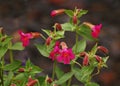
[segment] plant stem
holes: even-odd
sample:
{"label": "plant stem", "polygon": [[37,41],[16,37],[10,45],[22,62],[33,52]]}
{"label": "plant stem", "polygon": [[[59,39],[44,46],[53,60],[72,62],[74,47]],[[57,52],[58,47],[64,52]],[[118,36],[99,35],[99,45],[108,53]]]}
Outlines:
{"label": "plant stem", "polygon": [[10,61],[12,64],[13,60],[13,54],[12,50],[9,50],[10,57]]}
{"label": "plant stem", "polygon": [[66,86],[70,86],[71,85],[72,77],[68,80],[68,85]]}
{"label": "plant stem", "polygon": [[3,86],[4,86],[3,73],[4,60],[4,58],[2,58],[2,61],[0,69],[0,80],[1,80],[0,84]]}
{"label": "plant stem", "polygon": [[77,51],[78,43],[78,35],[76,31],[76,41],[75,39],[76,43],[75,52]]}
{"label": "plant stem", "polygon": [[54,61],[53,68],[52,78],[54,81],[55,74],[56,62],[57,61]]}

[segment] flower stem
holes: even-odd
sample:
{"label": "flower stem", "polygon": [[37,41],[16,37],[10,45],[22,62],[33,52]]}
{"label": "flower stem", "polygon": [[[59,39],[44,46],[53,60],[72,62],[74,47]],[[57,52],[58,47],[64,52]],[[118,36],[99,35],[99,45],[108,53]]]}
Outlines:
{"label": "flower stem", "polygon": [[13,60],[13,54],[12,50],[9,50],[10,57],[10,61],[12,64]]}
{"label": "flower stem", "polygon": [[0,80],[1,82],[0,81],[1,86],[4,86],[3,73],[4,62],[4,58],[2,58],[2,61],[0,69]]}
{"label": "flower stem", "polygon": [[54,81],[55,74],[56,62],[57,61],[54,61],[53,68],[52,78]]}

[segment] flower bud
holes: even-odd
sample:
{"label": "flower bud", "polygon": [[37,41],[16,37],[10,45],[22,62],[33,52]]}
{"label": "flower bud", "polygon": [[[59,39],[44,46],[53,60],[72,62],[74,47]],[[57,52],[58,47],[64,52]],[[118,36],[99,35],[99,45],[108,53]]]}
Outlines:
{"label": "flower bud", "polygon": [[102,46],[98,46],[98,48],[97,49],[105,53],[106,54],[108,54],[109,50],[108,52],[108,49]]}
{"label": "flower bud", "polygon": [[58,30],[62,30],[61,24],[57,23],[55,23],[55,28]]}
{"label": "flower bud", "polygon": [[25,69],[24,68],[20,68],[19,67],[18,72],[25,72]]}
{"label": "flower bud", "polygon": [[31,32],[31,33],[33,37],[33,38],[37,38],[41,36],[41,34],[37,32]]}
{"label": "flower bud", "polygon": [[96,55],[95,56],[96,60],[99,62],[103,61],[102,60],[102,58],[100,56]]}
{"label": "flower bud", "polygon": [[64,13],[65,9],[59,9],[57,10],[53,10],[51,13],[52,18],[53,17],[60,14]]}
{"label": "flower bud", "polygon": [[47,76],[46,80],[48,84],[49,82],[50,84],[54,81],[52,79]]}
{"label": "flower bud", "polygon": [[87,66],[89,64],[89,60],[88,55],[85,55],[84,59],[83,60],[83,66]]}
{"label": "flower bud", "polygon": [[28,80],[28,84],[27,82],[26,86],[33,86],[39,81],[37,79],[33,80],[31,77],[31,75]]}
{"label": "flower bud", "polygon": [[83,57],[88,54],[85,52],[81,52],[80,55],[80,57]]}
{"label": "flower bud", "polygon": [[72,17],[72,20],[74,24],[77,24],[77,16],[76,15]]}
{"label": "flower bud", "polygon": [[61,42],[60,44],[62,48],[63,49],[67,49],[68,47],[66,43],[65,42]]}
{"label": "flower bud", "polygon": [[17,85],[12,83],[10,86],[15,86]]}
{"label": "flower bud", "polygon": [[52,39],[53,38],[49,37],[46,39],[46,45],[48,45],[49,46]]}

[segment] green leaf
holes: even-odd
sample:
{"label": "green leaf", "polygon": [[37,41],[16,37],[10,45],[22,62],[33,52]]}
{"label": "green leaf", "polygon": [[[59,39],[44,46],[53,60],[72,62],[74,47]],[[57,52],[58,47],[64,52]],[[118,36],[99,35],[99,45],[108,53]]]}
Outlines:
{"label": "green leaf", "polygon": [[81,25],[77,31],[77,35],[78,34],[82,36],[86,39],[93,40],[91,41],[96,40],[92,37],[90,28],[84,25]]}
{"label": "green leaf", "polygon": [[31,73],[35,73],[34,74],[42,72],[42,69],[40,67],[33,65],[32,68]]}
{"label": "green leaf", "polygon": [[101,86],[99,84],[92,82],[88,82],[88,83],[84,85],[86,86]]}
{"label": "green leaf", "polygon": [[38,50],[43,56],[48,57],[49,56],[49,52],[47,50],[47,46],[40,44],[39,45],[37,44],[36,46]]}
{"label": "green leaf", "polygon": [[0,47],[0,59],[4,56],[8,49],[7,47]]}
{"label": "green leaf", "polygon": [[96,54],[97,50],[97,43],[96,43],[93,48],[92,48],[90,53],[90,57],[92,57]]}
{"label": "green leaf", "polygon": [[73,72],[69,72],[65,74],[55,83],[58,85],[60,85],[64,83],[74,75],[74,73]]}
{"label": "green leaf", "polygon": [[64,74],[64,73],[60,68],[56,66],[55,68],[55,72],[58,79],[62,77]]}
{"label": "green leaf", "polygon": [[8,64],[4,66],[4,70],[9,71],[13,71],[20,67],[21,66],[21,62],[16,60],[15,60],[10,64]]}
{"label": "green leaf", "polygon": [[72,24],[68,23],[63,23],[65,24],[61,24],[63,30],[68,31],[74,31],[75,29],[75,28]]}
{"label": "green leaf", "polygon": [[74,13],[72,10],[65,10],[65,13],[70,17],[72,17]]}
{"label": "green leaf", "polygon": [[6,79],[5,80],[4,85],[6,86],[10,86],[10,84],[12,80],[14,74],[12,74],[14,73],[10,71]]}
{"label": "green leaf", "polygon": [[52,38],[55,40],[57,40],[61,38],[64,38],[64,32],[66,31],[57,31],[56,34],[56,36]]}
{"label": "green leaf", "polygon": [[17,42],[19,43],[16,43],[8,49],[15,50],[23,50],[25,48],[23,47],[21,42]]}
{"label": "green leaf", "polygon": [[5,40],[2,42],[2,46],[8,45],[11,41],[12,38],[7,36],[6,36]]}
{"label": "green leaf", "polygon": [[73,68],[74,73],[77,80],[81,81],[82,83],[86,83],[89,79],[94,69],[94,67],[90,66],[85,66],[80,69],[78,68]]}
{"label": "green leaf", "polygon": [[18,80],[19,81],[20,80],[22,82],[27,80],[28,76],[28,74],[24,73],[20,73],[14,77],[14,80]]}
{"label": "green leaf", "polygon": [[80,16],[87,14],[88,10],[82,10],[82,8],[78,14],[78,17],[82,17]]}
{"label": "green leaf", "polygon": [[86,47],[86,40],[83,40],[79,41],[74,45],[72,49],[74,53],[78,54],[79,53],[84,51]]}
{"label": "green leaf", "polygon": [[51,30],[46,29],[42,29],[43,33],[44,32],[49,36],[51,32]]}
{"label": "green leaf", "polygon": [[43,85],[45,82],[46,77],[41,76],[37,78],[40,84],[40,86],[45,86]]}

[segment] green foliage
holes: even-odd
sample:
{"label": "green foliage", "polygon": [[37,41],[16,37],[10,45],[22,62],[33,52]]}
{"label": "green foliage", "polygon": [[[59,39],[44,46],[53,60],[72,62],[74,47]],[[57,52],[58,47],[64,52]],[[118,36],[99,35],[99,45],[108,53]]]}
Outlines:
{"label": "green foliage", "polygon": [[63,24],[62,25],[62,29],[66,31],[74,31],[75,30],[75,26],[74,26],[70,23],[65,23]]}
{"label": "green foliage", "polygon": [[78,34],[86,39],[94,41],[92,40],[96,40],[91,36],[91,32],[90,28],[84,25],[80,25],[79,28],[78,30],[77,28],[77,32],[76,30],[77,34]]}
{"label": "green foliage", "polygon": [[74,45],[72,49],[75,54],[79,54],[79,53],[84,51],[86,47],[86,40],[83,40],[79,41]]}
{"label": "green foliage", "polygon": [[64,83],[74,75],[74,73],[72,72],[67,72],[69,73],[65,73],[56,83],[58,85],[60,85]]}
{"label": "green foliage", "polygon": [[9,47],[9,49],[14,50],[23,50],[25,48],[23,47],[21,42],[18,42],[16,43],[12,46]]}
{"label": "green foliage", "polygon": [[96,83],[92,82],[91,82],[89,82],[84,85],[86,86],[101,86]]}

